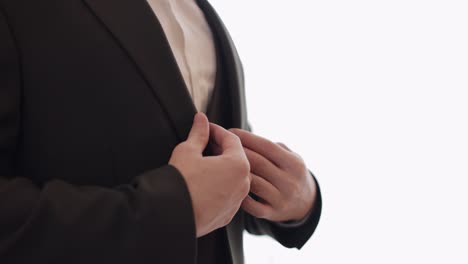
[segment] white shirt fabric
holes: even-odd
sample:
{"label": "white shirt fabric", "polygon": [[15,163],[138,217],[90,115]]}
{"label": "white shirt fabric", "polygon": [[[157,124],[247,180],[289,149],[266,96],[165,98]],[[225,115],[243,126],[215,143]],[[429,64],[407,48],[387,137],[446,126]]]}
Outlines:
{"label": "white shirt fabric", "polygon": [[216,57],[213,37],[209,26],[204,15],[194,0],[147,0],[150,6],[153,10],[162,26],[188,90],[198,111],[206,112],[209,100],[213,91],[216,73]]}

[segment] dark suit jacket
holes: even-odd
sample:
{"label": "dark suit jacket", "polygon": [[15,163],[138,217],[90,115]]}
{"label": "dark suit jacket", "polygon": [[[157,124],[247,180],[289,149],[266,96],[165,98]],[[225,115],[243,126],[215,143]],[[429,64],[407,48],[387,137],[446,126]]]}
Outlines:
{"label": "dark suit jacket", "polygon": [[[197,242],[190,197],[183,178],[178,171],[167,163],[174,147],[187,137],[196,110],[188,93],[160,24],[145,0],[0,0],[0,263],[195,263]],[[268,234],[287,247],[301,248],[314,231],[318,223],[321,209],[320,195],[311,215],[302,226],[287,229],[265,220],[255,218],[240,210],[230,224],[221,230],[227,239],[226,247],[230,255],[226,262],[243,263],[242,244],[242,233],[244,229],[254,234]],[[230,100],[231,126],[249,130],[246,114],[242,68],[233,44],[219,17],[205,0],[198,0],[199,5],[204,12],[213,31],[219,39],[219,52],[223,55]]]}

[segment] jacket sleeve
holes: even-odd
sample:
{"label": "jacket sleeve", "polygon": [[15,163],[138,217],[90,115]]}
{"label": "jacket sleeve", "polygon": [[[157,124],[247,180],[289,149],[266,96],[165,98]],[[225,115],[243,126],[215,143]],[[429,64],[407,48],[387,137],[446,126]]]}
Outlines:
{"label": "jacket sleeve", "polygon": [[[21,123],[20,108],[21,83],[19,58],[12,35],[5,16],[0,6],[0,263],[185,263],[193,263],[196,251],[196,237],[192,203],[185,181],[176,168],[166,165],[137,176],[132,183],[112,188],[107,188],[96,186],[76,186],[60,180],[53,180],[39,185],[30,180],[27,175],[16,175],[14,163]],[[168,243],[176,238],[177,243]]]}
{"label": "jacket sleeve", "polygon": [[[315,231],[318,225],[320,219],[322,207],[322,200],[320,188],[318,182],[313,174],[309,171],[310,175],[314,180],[317,187],[316,199],[310,213],[307,215],[306,219],[301,220],[299,224],[294,224],[290,225],[277,223],[264,219],[257,218],[249,214],[244,211],[244,221],[245,229],[250,233],[256,235],[267,235],[276,240],[285,247],[292,248],[294,247],[298,249],[302,248]],[[248,131],[252,131],[250,124],[248,124],[247,129]]]}

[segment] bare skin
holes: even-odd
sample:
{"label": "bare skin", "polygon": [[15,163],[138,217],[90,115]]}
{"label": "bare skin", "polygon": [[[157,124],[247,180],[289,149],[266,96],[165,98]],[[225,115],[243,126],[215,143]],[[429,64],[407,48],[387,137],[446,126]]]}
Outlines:
{"label": "bare skin", "polygon": [[[180,171],[186,182],[191,196],[195,219],[197,237],[200,237],[228,224],[239,209],[243,200],[248,194],[251,182],[250,166],[240,141],[236,135],[213,123],[209,123],[207,117],[202,113],[196,113],[193,125],[187,140],[177,145],[172,154],[169,163]],[[210,138],[219,148],[216,156],[203,156],[203,152]]]}
{"label": "bare skin", "polygon": [[[275,143],[247,131],[239,129],[232,129],[226,130],[220,126],[209,122],[205,114],[199,112],[195,116],[193,125],[187,140],[179,144],[173,151],[169,163],[180,171],[186,182],[191,196],[195,219],[197,237],[203,236],[219,228],[227,225],[241,207],[248,213],[256,217],[278,222],[303,219],[312,208],[316,195],[316,186],[301,157],[282,143]],[[207,145],[209,141],[215,156],[203,156],[203,151]],[[249,191],[255,194],[260,198],[258,202],[248,195]]]}
{"label": "bare skin", "polygon": [[248,195],[244,200],[241,207],[250,214],[256,217],[278,222],[294,220],[295,221],[303,219],[311,209],[316,197],[316,186],[302,158],[282,143],[274,143],[269,140],[244,130],[238,129],[229,129],[240,138],[249,161],[252,175],[251,191],[261,199],[258,202]]}

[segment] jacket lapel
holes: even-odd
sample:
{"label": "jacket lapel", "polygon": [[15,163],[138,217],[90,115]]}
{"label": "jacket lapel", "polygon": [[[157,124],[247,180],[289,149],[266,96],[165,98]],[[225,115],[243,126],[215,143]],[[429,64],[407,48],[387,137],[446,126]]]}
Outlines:
{"label": "jacket lapel", "polygon": [[[231,126],[244,129],[247,129],[248,124],[246,114],[246,103],[244,91],[244,79],[242,66],[237,52],[233,42],[226,28],[214,9],[206,0],[196,0],[203,11],[217,41],[218,45],[218,55],[222,56],[223,65],[225,76],[227,87],[227,95],[231,98],[227,99],[232,103],[228,104],[230,108],[228,112],[231,114]],[[242,251],[242,229],[243,231],[242,221],[240,221],[242,212],[240,210],[233,221],[223,229],[227,237],[229,247],[229,251],[231,263],[243,263],[243,255],[238,253]],[[215,112],[221,109],[214,109]]]}
{"label": "jacket lapel", "polygon": [[246,102],[244,88],[244,79],[242,66],[234,44],[224,24],[212,6],[205,0],[196,0],[203,11],[208,22],[213,32],[214,36],[218,38],[219,47],[219,53],[223,58],[226,76],[228,93],[231,103],[232,127],[247,129]]}
{"label": "jacket lapel", "polygon": [[165,110],[181,142],[187,138],[192,125],[193,117],[197,110],[193,103],[174,57],[172,51],[165,35],[163,29],[149,5],[145,0],[83,0],[113,35],[134,62],[148,84],[156,98]]}

